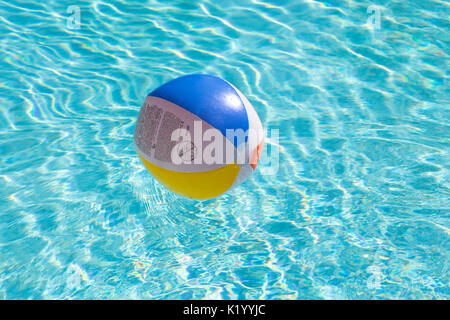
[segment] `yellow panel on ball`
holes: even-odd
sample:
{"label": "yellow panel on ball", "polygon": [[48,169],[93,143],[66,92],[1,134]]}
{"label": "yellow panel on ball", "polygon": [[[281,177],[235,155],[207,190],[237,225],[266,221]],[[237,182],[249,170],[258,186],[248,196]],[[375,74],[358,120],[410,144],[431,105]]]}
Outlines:
{"label": "yellow panel on ball", "polygon": [[151,164],[139,155],[141,161],[145,167],[152,175],[158,181],[171,191],[188,198],[199,200],[211,199],[220,195],[227,191],[233,184],[240,170],[239,166],[233,164],[229,164],[219,169],[203,172],[180,172],[170,171]]}

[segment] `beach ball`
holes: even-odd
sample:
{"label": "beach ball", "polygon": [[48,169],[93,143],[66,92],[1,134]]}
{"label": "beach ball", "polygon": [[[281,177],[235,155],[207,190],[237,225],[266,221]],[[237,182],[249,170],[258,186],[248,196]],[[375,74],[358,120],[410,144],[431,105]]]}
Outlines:
{"label": "beach ball", "polygon": [[202,200],[214,198],[237,186],[246,180],[256,168],[263,142],[263,130],[261,122],[254,108],[242,93],[230,83],[218,77],[200,74],[181,76],[166,83],[151,92],[146,98],[140,110],[134,131],[134,146],[140,160],[149,173],[164,186],[173,192],[188,198]]}

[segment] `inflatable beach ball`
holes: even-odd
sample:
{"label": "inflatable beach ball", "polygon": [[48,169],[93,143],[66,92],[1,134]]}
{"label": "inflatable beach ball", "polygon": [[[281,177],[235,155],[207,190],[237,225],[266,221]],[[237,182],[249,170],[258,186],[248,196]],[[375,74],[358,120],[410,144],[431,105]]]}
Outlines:
{"label": "inflatable beach ball", "polygon": [[243,94],[228,82],[214,76],[195,74],[180,77],[161,86],[147,96],[139,113],[134,134],[134,146],[140,160],[153,177],[171,191],[188,198],[203,200],[216,197],[246,180],[256,168],[263,142],[263,130],[261,122],[255,110]]}

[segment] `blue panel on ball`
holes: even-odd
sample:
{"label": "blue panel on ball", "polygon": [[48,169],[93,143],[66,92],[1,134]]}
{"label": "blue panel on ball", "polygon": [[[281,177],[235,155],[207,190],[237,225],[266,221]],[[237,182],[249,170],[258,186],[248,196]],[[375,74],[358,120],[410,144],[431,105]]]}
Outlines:
{"label": "blue panel on ball", "polygon": [[[171,102],[181,107],[195,115],[218,130],[226,137],[226,129],[231,129],[235,130],[240,129],[247,131],[249,127],[249,122],[244,104],[235,89],[225,81],[217,77],[199,74],[183,76],[168,82],[150,93],[149,96],[157,97]],[[231,141],[236,147],[237,141]]]}

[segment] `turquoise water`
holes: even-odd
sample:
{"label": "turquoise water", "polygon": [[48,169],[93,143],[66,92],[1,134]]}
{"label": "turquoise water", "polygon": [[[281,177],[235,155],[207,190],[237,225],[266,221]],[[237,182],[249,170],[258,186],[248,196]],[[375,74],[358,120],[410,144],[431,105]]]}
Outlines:
{"label": "turquoise water", "polygon": [[[264,1],[58,1],[11,1],[0,3],[0,299],[78,299],[109,298],[126,299],[449,299],[450,178],[449,25],[450,5],[445,1]],[[144,170],[134,151],[132,141],[135,119],[147,93],[166,81],[188,73],[208,73],[229,80],[247,96],[259,114],[267,132],[265,149],[279,152],[279,168],[274,175],[264,174],[264,164],[244,184],[217,199],[201,202],[181,198],[167,191]],[[77,10],[68,6],[79,5],[81,25],[77,25]],[[279,141],[270,132],[279,129]]]}

